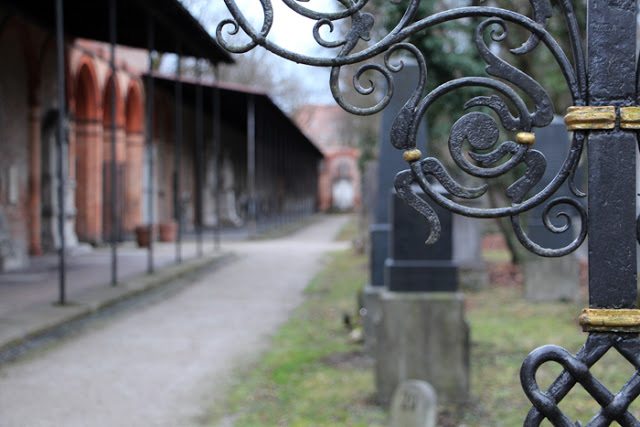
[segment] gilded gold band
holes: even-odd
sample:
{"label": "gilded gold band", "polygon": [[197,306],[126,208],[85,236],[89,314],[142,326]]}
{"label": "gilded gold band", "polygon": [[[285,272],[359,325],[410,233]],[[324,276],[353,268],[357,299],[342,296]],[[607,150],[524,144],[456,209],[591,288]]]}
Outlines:
{"label": "gilded gold band", "polygon": [[[614,129],[616,124],[616,108],[612,106],[597,107],[585,106],[578,107],[574,106],[569,108],[565,117],[565,122],[568,130]],[[619,124],[621,129],[640,130],[640,107],[623,107],[619,109]]]}
{"label": "gilded gold band", "polygon": [[615,107],[611,106],[600,107],[584,106],[573,106],[568,108],[565,118],[565,123],[569,131],[576,130],[607,129],[615,129],[616,115]]}
{"label": "gilded gold band", "polygon": [[527,132],[519,132],[516,136],[516,141],[521,144],[532,145],[535,143],[535,136],[533,133]]}
{"label": "gilded gold band", "polygon": [[583,309],[582,313],[579,318],[579,322],[585,332],[629,332],[631,333],[640,332],[640,310],[634,309]]}
{"label": "gilded gold band", "polygon": [[403,159],[408,162],[413,162],[421,159],[421,151],[417,149],[412,149],[414,150],[409,150],[404,152],[403,155]]}
{"label": "gilded gold band", "polygon": [[620,127],[624,129],[640,129],[640,107],[624,107],[620,109]]}

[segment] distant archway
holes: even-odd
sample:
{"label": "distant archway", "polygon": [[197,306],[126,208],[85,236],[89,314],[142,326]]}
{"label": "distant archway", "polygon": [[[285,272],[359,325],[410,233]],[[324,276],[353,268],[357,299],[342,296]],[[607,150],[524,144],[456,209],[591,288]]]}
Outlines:
{"label": "distant archway", "polygon": [[144,113],[141,89],[137,81],[131,81],[128,88],[125,109],[126,150],[125,171],[126,182],[125,191],[125,201],[123,221],[124,232],[133,233],[135,226],[142,224],[143,194],[143,168],[145,156],[144,147],[144,135],[143,131],[144,121]]}
{"label": "distant archway", "polygon": [[[114,221],[112,210],[114,205],[118,218],[115,240],[119,240],[123,237],[122,231],[124,208],[125,186],[126,182],[124,162],[126,156],[124,108],[117,76],[112,80],[110,73],[105,80],[103,102],[103,151],[102,176],[103,180],[102,193],[103,204],[102,217],[102,235],[107,240],[111,240]],[[116,180],[115,198],[112,192],[113,182],[111,161],[113,148],[112,129],[113,120],[112,101],[115,97],[115,142]]]}
{"label": "distant archway", "polygon": [[80,62],[74,85],[75,129],[76,154],[77,162],[76,168],[77,178],[76,201],[77,214],[76,231],[80,240],[91,242],[100,241],[102,221],[102,190],[102,159],[103,155],[102,144],[102,128],[99,118],[99,102],[100,98],[94,66],[89,57],[84,57]]}

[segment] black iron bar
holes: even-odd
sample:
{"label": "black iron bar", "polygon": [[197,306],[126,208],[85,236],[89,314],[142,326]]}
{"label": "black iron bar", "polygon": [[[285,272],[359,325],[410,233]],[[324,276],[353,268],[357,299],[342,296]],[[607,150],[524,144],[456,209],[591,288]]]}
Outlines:
{"label": "black iron bar", "polygon": [[[636,165],[637,136],[633,130],[608,129],[589,132],[588,152],[589,256],[589,303],[592,308],[635,308],[637,295],[636,268],[636,238],[634,233],[636,221],[636,183],[635,179]],[[636,5],[634,0],[625,0],[615,7],[602,7],[601,2],[589,1],[588,26],[589,30],[587,63],[589,75],[588,88],[590,105],[619,107],[635,105],[636,90],[635,73],[635,37]],[[616,72],[611,72],[611,65],[614,61]]]}
{"label": "black iron bar", "polygon": [[277,200],[277,172],[273,166],[273,143],[272,132],[269,126],[265,125],[264,136],[265,151],[264,156],[264,169],[269,178],[268,180],[269,184],[266,191],[267,191],[266,197],[268,198],[268,220],[271,227],[276,227],[274,215],[274,206],[276,206]]}
{"label": "black iron bar", "polygon": [[282,138],[282,133],[280,127],[274,127],[275,140],[277,144],[276,150],[277,156],[277,168],[279,179],[279,185],[282,187],[279,189],[280,201],[278,216],[278,226],[285,225],[286,209],[287,187],[288,185],[285,174],[284,163],[284,144]]}
{"label": "black iron bar", "polygon": [[178,45],[178,54],[176,70],[175,93],[175,133],[174,156],[174,215],[177,225],[177,231],[175,245],[175,255],[177,264],[182,262],[181,240],[182,236],[182,213],[183,203],[181,191],[181,166],[182,150],[183,128],[183,111],[182,106],[183,100],[181,59],[181,47]]}
{"label": "black iron bar", "polygon": [[117,97],[115,55],[115,50],[117,35],[116,0],[109,0],[109,22],[110,44],[110,61],[111,75],[110,79],[111,95],[110,103],[111,115],[111,187],[110,191],[111,217],[111,283],[114,287],[118,282],[117,245],[119,226],[118,198],[117,189],[118,182],[117,171],[117,154],[116,143],[117,121],[117,111],[116,107]]}
{"label": "black iron bar", "polygon": [[147,272],[150,274],[154,272],[154,240],[155,236],[154,223],[154,159],[153,136],[154,131],[153,127],[154,109],[153,105],[154,101],[153,57],[155,31],[153,18],[149,15],[147,19],[148,66],[149,75],[147,81],[146,102],[146,145],[148,160],[148,207],[147,205],[149,223],[148,226],[149,239],[147,256]]}
{"label": "black iron bar", "polygon": [[256,160],[255,156],[256,144],[256,110],[254,95],[249,95],[247,102],[247,177],[248,199],[248,220],[247,224],[249,237],[254,237],[256,234],[256,174]]}
{"label": "black iron bar", "polygon": [[270,220],[275,228],[277,226],[278,215],[277,211],[279,195],[278,184],[279,179],[276,158],[277,160],[276,144],[273,127],[267,125],[268,141],[268,171],[270,172],[272,181],[272,202],[270,205]]}
{"label": "black iron bar", "polygon": [[64,9],[63,0],[56,0],[56,38],[57,60],[58,112],[57,153],[58,175],[58,228],[60,237],[59,260],[59,296],[58,303],[62,305],[66,304],[66,261],[65,257],[66,247],[64,228],[64,201],[65,197],[64,178],[63,172],[64,166],[63,144],[65,139],[65,117],[66,113],[65,88],[66,88],[65,77],[64,26]]}
{"label": "black iron bar", "polygon": [[214,192],[215,214],[216,218],[213,231],[214,247],[215,250],[220,250],[221,244],[220,240],[221,224],[221,199],[220,195],[221,191],[221,177],[221,166],[222,164],[221,159],[222,149],[221,130],[220,89],[217,87],[213,87],[213,130],[214,164],[215,183]]}
{"label": "black iron bar", "polygon": [[197,254],[200,258],[203,253],[203,203],[202,198],[203,176],[204,143],[203,113],[203,88],[201,82],[201,71],[199,62],[196,58],[195,68],[197,84],[196,89],[196,115],[195,119],[196,133],[195,162],[195,176],[196,180],[195,185],[195,213],[197,248]]}
{"label": "black iron bar", "polygon": [[292,222],[293,216],[293,205],[292,201],[295,197],[295,182],[292,170],[293,160],[292,162],[293,152],[293,148],[289,137],[289,133],[286,129],[284,133],[285,141],[286,152],[285,156],[286,182],[291,183],[290,191],[288,192],[289,200],[287,212],[286,223],[289,224]]}
{"label": "black iron bar", "polygon": [[264,145],[264,134],[262,126],[263,124],[260,105],[256,105],[255,122],[255,141],[256,139],[254,156],[255,158],[255,200],[254,204],[255,208],[255,215],[256,229],[257,233],[263,232],[265,225],[263,221],[262,211],[263,195],[264,178],[262,164],[262,149]]}

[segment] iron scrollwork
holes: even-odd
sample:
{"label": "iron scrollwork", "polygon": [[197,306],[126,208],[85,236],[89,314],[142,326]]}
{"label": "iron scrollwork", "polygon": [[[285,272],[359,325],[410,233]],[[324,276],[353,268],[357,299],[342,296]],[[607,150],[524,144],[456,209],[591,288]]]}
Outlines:
{"label": "iron scrollwork", "polygon": [[[487,6],[465,7],[448,10],[417,20],[416,16],[420,2],[415,0],[408,5],[400,22],[381,40],[360,51],[354,51],[359,40],[369,41],[374,22],[374,16],[362,11],[368,1],[338,0],[344,8],[341,12],[319,12],[302,6],[300,0],[282,0],[290,9],[303,16],[316,21],[313,30],[314,39],[321,47],[339,50],[334,57],[311,57],[287,50],[273,43],[268,37],[273,24],[274,10],[270,0],[260,0],[264,16],[262,28],[257,30],[251,26],[233,0],[225,0],[233,18],[221,22],[217,29],[218,42],[233,53],[245,53],[259,45],[286,59],[307,65],[331,67],[330,86],[333,97],[344,110],[357,115],[370,115],[381,111],[389,104],[394,91],[393,75],[403,68],[402,60],[393,61],[394,54],[400,51],[415,58],[419,65],[420,75],[413,94],[396,118],[391,134],[391,142],[395,148],[406,151],[416,149],[417,130],[427,111],[436,101],[448,93],[463,87],[482,87],[496,92],[490,96],[478,96],[468,101],[463,108],[485,107],[493,111],[498,119],[481,112],[470,112],[456,122],[451,131],[449,150],[456,166],[472,177],[490,179],[505,175],[520,165],[525,165],[525,174],[505,190],[511,205],[499,208],[472,208],[444,196],[435,190],[430,178],[434,179],[453,195],[461,199],[479,198],[487,192],[487,185],[469,189],[455,181],[440,160],[433,157],[411,161],[411,169],[398,175],[395,185],[401,197],[425,217],[431,227],[427,244],[437,242],[440,232],[440,223],[432,208],[413,193],[412,184],[417,183],[434,202],[457,214],[479,218],[510,217],[516,235],[524,247],[541,256],[554,257],[566,255],[581,245],[586,236],[587,213],[581,204],[567,197],[550,200],[554,193],[568,180],[576,197],[584,197],[572,180],[586,139],[583,132],[575,132],[569,154],[553,180],[543,189],[531,197],[525,197],[541,179],[546,167],[545,157],[528,142],[514,141],[499,142],[499,125],[506,131],[530,134],[533,129],[547,126],[553,118],[554,109],[550,98],[544,88],[532,78],[494,54],[485,41],[485,33],[490,32],[491,41],[500,42],[509,37],[508,24],[514,24],[530,32],[531,36],[520,48],[510,50],[513,55],[525,55],[541,44],[545,45],[556,61],[566,81],[574,106],[585,105],[586,79],[583,51],[572,6],[569,1],[561,1],[573,50],[573,64],[544,26],[551,15],[550,0],[531,0],[533,19],[511,11]],[[444,23],[467,18],[484,18],[475,31],[474,43],[486,66],[487,77],[463,77],[452,80],[424,95],[428,68],[423,54],[414,46],[404,41],[411,35]],[[552,233],[565,233],[571,229],[571,217],[563,211],[557,215],[566,222],[560,226],[554,225],[548,215],[553,206],[568,205],[576,211],[581,219],[577,237],[565,247],[553,249],[542,247],[528,238],[519,219],[519,215],[545,203],[544,224]],[[341,92],[339,83],[342,69],[345,65],[360,64],[353,77],[354,88],[360,95],[372,95],[377,88],[373,83],[362,84],[362,75],[368,71],[379,72],[386,82],[385,94],[372,106],[364,108],[349,104]],[[351,18],[349,29],[341,40],[327,40],[320,34],[323,26],[333,33],[335,26],[333,22]],[[240,29],[251,38],[247,43],[234,45],[226,36],[238,34]],[[383,54],[383,64],[364,62]],[[526,102],[514,87],[520,90],[534,106],[530,112]],[[467,153],[463,151],[465,140],[473,149]],[[475,163],[467,161],[467,154]],[[228,35],[223,30],[229,25]],[[509,104],[517,111],[512,113]]]}
{"label": "iron scrollwork", "polygon": [[[573,181],[589,131],[578,126],[574,130],[568,154],[552,180],[535,194],[530,194],[541,180],[547,165],[544,154],[532,148],[534,140],[533,130],[551,124],[555,108],[548,93],[538,82],[497,55],[486,42],[499,43],[506,41],[511,25],[526,30],[530,37],[519,47],[510,50],[511,55],[529,55],[537,46],[544,46],[554,59],[563,76],[574,107],[587,106],[587,76],[585,56],[575,12],[570,0],[557,0],[563,14],[571,50],[570,59],[546,27],[553,11],[550,0],[529,0],[533,17],[500,8],[480,5],[449,9],[421,18],[417,17],[420,0],[410,0],[399,22],[378,41],[358,50],[359,40],[370,41],[375,22],[373,15],[363,11],[369,0],[337,0],[343,9],[336,12],[319,12],[302,5],[307,0],[282,0],[289,9],[314,21],[313,37],[319,45],[335,53],[330,57],[312,57],[282,48],[269,39],[274,16],[271,0],[260,0],[263,16],[261,29],[254,29],[233,0],[224,0],[233,18],[221,22],[217,28],[217,41],[230,52],[243,53],[260,46],[277,55],[293,62],[331,68],[329,85],[334,99],[345,110],[358,116],[379,113],[389,104],[394,92],[394,75],[405,66],[398,53],[414,57],[420,72],[414,91],[397,116],[391,129],[391,144],[402,151],[411,168],[397,174],[394,184],[399,196],[422,215],[431,226],[427,244],[437,242],[440,232],[440,222],[432,207],[413,190],[415,183],[437,204],[457,214],[480,218],[509,217],[516,235],[524,247],[540,256],[557,257],[571,253],[582,244],[587,234],[587,211],[580,202],[570,197],[552,197],[566,182],[576,198],[586,197]],[[546,417],[555,425],[576,426],[557,407],[557,402],[579,381],[602,407],[602,412],[588,425],[605,425],[616,419],[623,425],[639,425],[625,409],[640,392],[638,373],[621,393],[614,396],[591,376],[588,368],[610,348],[614,347],[638,367],[638,340],[621,338],[615,334],[592,334],[581,352],[576,357],[557,347],[547,346],[534,351],[523,364],[521,379],[524,389],[534,406],[525,422],[527,426],[538,425]],[[491,91],[491,96],[476,96],[463,106],[466,111],[482,106],[482,111],[469,111],[454,123],[450,132],[448,148],[453,164],[470,177],[491,180],[517,169],[525,171],[504,192],[510,203],[506,206],[494,208],[469,207],[459,200],[475,199],[487,194],[488,184],[471,187],[459,183],[438,158],[430,157],[422,158],[417,146],[418,129],[428,109],[443,96],[462,87],[482,88]],[[429,64],[420,50],[406,41],[410,36],[449,22],[469,19],[480,20],[472,39],[475,48],[486,65],[486,76],[468,76],[452,79],[425,94]],[[564,211],[556,215],[565,221],[562,225],[553,224],[551,210],[560,205],[571,207],[580,217],[579,231],[567,246],[553,249],[542,247],[528,237],[521,223],[520,215],[542,205],[544,225],[552,233],[568,233],[572,228],[571,216]],[[353,78],[353,86],[358,94],[367,95],[382,91],[369,108],[350,104],[341,91],[340,80],[345,66],[357,65]],[[546,393],[540,391],[535,381],[535,372],[540,365],[550,361],[559,363],[566,369]],[[328,40],[322,36],[323,29],[333,34],[337,21],[349,20],[348,29],[340,39]],[[385,83],[383,90],[370,81],[363,81],[366,72],[377,72]],[[250,38],[248,42],[234,44],[231,40],[241,30]],[[513,140],[500,142],[501,129],[517,136]],[[443,186],[454,198],[445,197],[435,187]],[[389,0],[399,6],[402,0]],[[371,61],[377,57],[383,58],[379,63]]]}

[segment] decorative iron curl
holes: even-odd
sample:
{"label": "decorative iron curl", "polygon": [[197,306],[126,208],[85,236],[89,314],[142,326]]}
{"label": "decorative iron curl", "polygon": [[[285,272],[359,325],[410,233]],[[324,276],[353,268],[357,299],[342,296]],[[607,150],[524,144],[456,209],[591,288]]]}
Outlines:
{"label": "decorative iron curl", "polygon": [[[359,52],[331,57],[315,57],[301,54],[282,48],[267,38],[268,34],[264,27],[260,32],[254,29],[233,0],[224,0],[233,17],[218,24],[216,34],[219,42],[223,47],[232,51],[235,47],[224,38],[222,27],[231,23],[238,26],[257,44],[277,55],[295,62],[315,66],[340,66],[359,63],[370,59],[384,52],[394,45],[401,42],[414,34],[444,23],[460,19],[478,17],[495,17],[517,25],[530,32],[536,39],[545,44],[556,60],[563,73],[574,98],[582,98],[580,94],[574,90],[577,86],[586,87],[586,80],[581,70],[576,81],[576,75],[570,62],[557,42],[544,27],[537,22],[521,14],[503,9],[492,7],[479,6],[461,7],[437,13],[414,22],[420,0],[411,0],[403,16],[398,23],[383,39]],[[362,14],[360,10],[365,4],[361,1],[356,3],[351,0],[338,0],[343,4],[349,4],[349,8],[338,15],[322,14],[311,11],[302,15],[318,20],[323,19],[335,20],[350,17],[353,23]],[[576,21],[569,0],[563,0],[569,10],[565,13],[568,20]],[[272,12],[271,0],[260,0],[263,9]],[[575,45],[580,43],[579,35],[571,37]],[[574,61],[583,63],[584,59],[580,56]],[[548,0],[531,0],[535,2],[548,2]],[[290,0],[286,3],[296,5],[294,0]],[[581,47],[574,50],[580,51]]]}
{"label": "decorative iron curl", "polygon": [[[228,24],[233,27],[229,34],[234,35],[238,34],[240,27],[239,23],[246,23],[246,20],[239,9],[233,1],[225,3],[234,17],[241,16],[241,19],[236,18],[236,20],[231,19],[227,19],[220,22],[216,30],[216,37],[221,46],[230,52],[239,54],[248,52],[258,45],[258,40],[267,37],[273,24],[273,8],[270,0],[260,0],[264,16],[264,21],[260,33],[251,35],[251,41],[243,45],[233,45],[225,41],[223,34],[223,30]],[[243,30],[246,25],[242,25]]]}
{"label": "decorative iron curl", "polygon": [[519,216],[511,216],[511,222],[516,236],[522,245],[530,251],[538,255],[548,257],[560,257],[569,254],[578,248],[585,240],[587,233],[587,214],[585,208],[578,202],[574,199],[567,197],[561,197],[553,200],[546,205],[542,213],[543,223],[546,229],[554,233],[558,234],[566,232],[571,229],[572,219],[566,212],[559,212],[555,217],[564,219],[565,223],[559,227],[554,225],[551,221],[550,216],[550,212],[553,207],[563,204],[571,205],[580,215],[581,223],[579,235],[574,240],[564,247],[555,249],[545,248],[536,243],[529,238],[524,231],[521,225]]}
{"label": "decorative iron curl", "polygon": [[354,2],[345,0],[337,0],[347,8],[339,12],[319,12],[300,5],[299,2],[309,1],[307,0],[282,0],[289,8],[300,15],[311,19],[320,21],[321,20],[333,21],[349,17],[355,14],[363,8],[370,0],[358,0]]}

